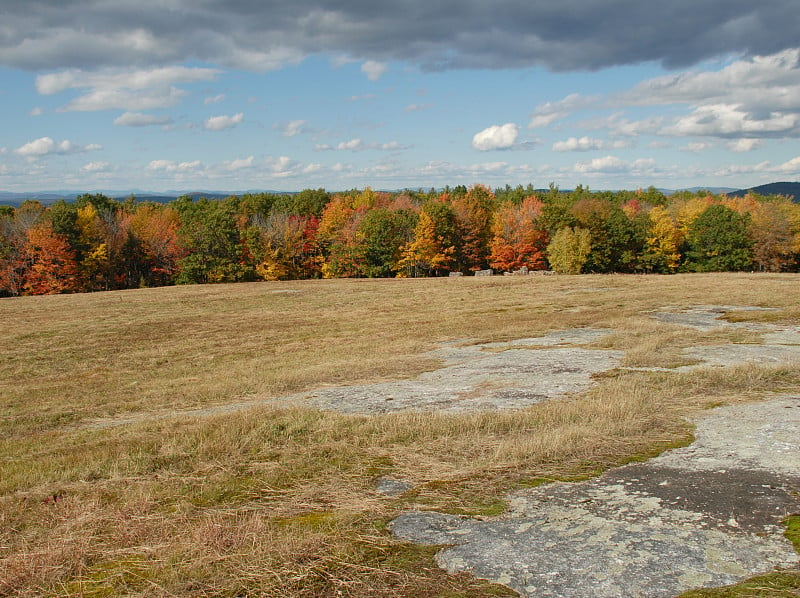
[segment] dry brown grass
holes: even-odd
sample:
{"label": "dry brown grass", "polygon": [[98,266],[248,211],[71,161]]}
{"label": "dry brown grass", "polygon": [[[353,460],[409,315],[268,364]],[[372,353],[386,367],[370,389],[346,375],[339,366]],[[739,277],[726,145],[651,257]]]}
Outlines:
{"label": "dry brown grass", "polygon": [[[659,276],[605,276],[377,281],[318,281],[178,288],[0,300],[0,316],[5,324],[0,360],[0,595],[29,596],[483,596],[506,590],[462,576],[450,577],[433,565],[431,550],[397,544],[382,527],[402,509],[417,507],[486,514],[498,512],[507,489],[549,478],[587,475],[690,439],[685,417],[716,403],[755,399],[772,391],[800,388],[799,369],[749,367],[681,373],[612,371],[585,394],[515,412],[468,414],[401,413],[382,416],[349,416],[298,408],[256,407],[208,417],[182,417],[179,410],[274,396],[320,386],[410,376],[436,366],[422,354],[444,340],[509,340],[576,326],[611,327],[617,332],[601,344],[625,351],[626,365],[675,365],[681,348],[702,341],[697,332],[653,324],[649,311],[708,303],[779,307],[777,312],[751,312],[754,319],[800,323],[797,275],[726,275]],[[374,491],[374,478],[387,473],[417,484],[401,498],[387,498]],[[106,429],[88,426],[97,418],[134,417],[139,421]]]}

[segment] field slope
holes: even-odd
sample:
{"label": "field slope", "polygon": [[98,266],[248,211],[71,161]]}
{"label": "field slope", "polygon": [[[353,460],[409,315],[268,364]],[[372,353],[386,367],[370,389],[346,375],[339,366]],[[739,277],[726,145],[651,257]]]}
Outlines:
{"label": "field slope", "polygon": [[[731,318],[800,325],[800,274],[699,274],[668,276],[553,276],[388,280],[344,280],[177,287],[78,295],[26,297],[0,301],[0,596],[467,596],[514,595],[510,590],[462,575],[449,576],[435,565],[432,549],[401,544],[386,531],[386,524],[401,511],[416,508],[471,514],[498,514],[508,489],[554,479],[578,479],[692,440],[686,417],[712,406],[760,399],[772,392],[800,392],[800,367],[754,366],[675,373],[649,369],[686,365],[683,349],[705,343],[754,341],[738,328],[700,335],[695,329],[658,325],[651,312],[709,305],[770,307],[773,311],[731,311]],[[524,338],[577,327],[613,329],[596,347],[623,351],[622,367],[598,376],[590,391],[516,411],[456,414],[405,412],[381,415],[347,415],[268,400],[327,387],[411,378],[441,365],[425,353],[446,343],[469,344]],[[407,481],[413,489],[399,496],[380,494],[374,482],[383,475]],[[777,584],[795,588],[799,577],[790,574]]]}

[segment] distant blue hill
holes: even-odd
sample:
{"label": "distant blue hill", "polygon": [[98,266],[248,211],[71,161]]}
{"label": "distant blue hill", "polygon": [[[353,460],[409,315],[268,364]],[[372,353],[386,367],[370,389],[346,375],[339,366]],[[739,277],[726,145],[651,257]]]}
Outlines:
{"label": "distant blue hill", "polygon": [[729,193],[727,195],[738,197],[742,197],[749,193],[755,193],[763,196],[774,195],[778,195],[790,197],[796,203],[800,202],[800,182],[775,182],[747,189],[739,190]]}

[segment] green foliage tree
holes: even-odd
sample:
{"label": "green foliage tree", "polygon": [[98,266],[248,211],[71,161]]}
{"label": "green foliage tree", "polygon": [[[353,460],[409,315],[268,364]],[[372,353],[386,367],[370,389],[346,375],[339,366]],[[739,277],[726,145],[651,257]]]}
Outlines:
{"label": "green foliage tree", "polygon": [[723,271],[740,271],[752,267],[752,252],[753,241],[749,234],[750,217],[746,214],[739,214],[730,208],[720,204],[714,204],[709,207],[696,218],[689,227],[686,238],[687,242],[687,266],[689,270],[700,272]]}
{"label": "green foliage tree", "polygon": [[175,200],[174,205],[180,215],[181,224],[179,235],[179,243],[186,255],[179,260],[179,273],[176,279],[177,284],[186,284],[232,282],[255,279],[254,265],[246,263],[242,252],[243,248],[236,222],[236,216],[231,205],[224,202],[212,201],[205,198],[195,201],[186,197]]}
{"label": "green foliage tree", "polygon": [[553,237],[547,248],[548,260],[552,269],[558,273],[567,274],[580,274],[586,264],[591,251],[591,234],[589,230],[581,228],[564,227],[558,230]]}
{"label": "green foliage tree", "polygon": [[364,272],[367,277],[387,277],[394,276],[401,270],[399,265],[402,255],[402,248],[413,239],[414,233],[418,218],[417,214],[410,210],[392,210],[388,208],[378,208],[368,212],[361,221],[358,228],[359,237],[363,245]]}

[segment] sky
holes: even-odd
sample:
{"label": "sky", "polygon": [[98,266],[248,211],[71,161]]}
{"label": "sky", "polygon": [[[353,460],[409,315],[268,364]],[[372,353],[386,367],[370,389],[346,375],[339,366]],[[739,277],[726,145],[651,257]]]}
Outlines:
{"label": "sky", "polygon": [[797,0],[558,0],[341,0],[1,0],[0,17],[0,190],[19,192],[68,189],[88,192],[297,190],[322,187],[328,190],[424,188],[477,184],[602,189],[740,187],[800,179],[800,16]]}

